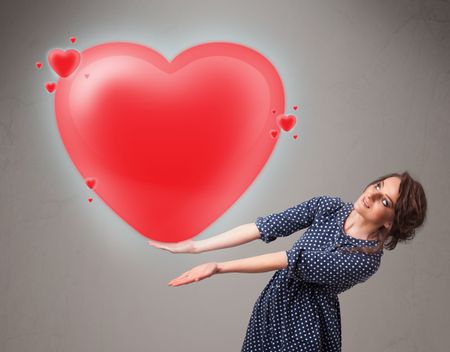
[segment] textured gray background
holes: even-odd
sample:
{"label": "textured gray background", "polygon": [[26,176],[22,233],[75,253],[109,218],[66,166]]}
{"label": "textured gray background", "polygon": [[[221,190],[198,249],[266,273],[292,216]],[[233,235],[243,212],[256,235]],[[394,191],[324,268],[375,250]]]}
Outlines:
{"label": "textured gray background", "polygon": [[[102,351],[240,351],[253,304],[273,273],[220,275],[185,287],[167,287],[167,282],[189,268],[208,261],[224,261],[289,249],[299,234],[267,244],[257,241],[240,247],[196,255],[175,255],[148,247],[144,237],[135,232],[94,195],[93,204],[86,201],[92,194],[66,155],[55,124],[51,97],[42,85],[56,77],[46,65],[41,72],[34,68],[35,60],[45,61],[47,52],[54,47],[84,49],[103,42],[125,40],[148,45],[170,58],[192,45],[210,41],[232,41],[252,47],[268,57],[277,68],[285,86],[287,108],[297,103],[302,107],[295,130],[301,137],[295,142],[289,133],[283,134],[271,158],[250,188],[223,216],[196,238],[203,239],[318,195],[329,194],[354,202],[367,182],[387,172],[408,170],[423,183],[429,202],[429,214],[426,225],[409,245],[400,245],[392,252],[385,251],[381,268],[372,279],[340,295],[344,351],[449,351],[449,252],[450,238],[447,223],[449,214],[450,90],[450,6],[448,1],[339,0],[319,1],[99,1],[17,1],[1,2],[0,15],[1,54],[0,59],[0,348],[1,352]],[[75,34],[79,41],[72,47],[67,38]]]}

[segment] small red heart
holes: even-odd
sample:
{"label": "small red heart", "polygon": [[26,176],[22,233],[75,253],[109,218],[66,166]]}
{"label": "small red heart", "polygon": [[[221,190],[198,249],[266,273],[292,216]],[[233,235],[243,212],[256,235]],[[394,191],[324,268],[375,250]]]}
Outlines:
{"label": "small red heart", "polygon": [[35,64],[37,69],[41,69],[43,65],[42,64],[41,62],[36,62],[36,64]]}
{"label": "small red heart", "polygon": [[70,38],[71,43],[75,43],[76,41],[76,37],[73,36],[71,37]]}
{"label": "small red heart", "polygon": [[89,78],[89,74],[86,74],[84,75],[86,79]]}
{"label": "small red heart", "polygon": [[80,62],[80,53],[76,50],[72,49],[65,51],[59,49],[55,49],[50,52],[48,56],[48,60],[50,65],[57,74],[61,77],[66,77],[75,71],[78,66]]}
{"label": "small red heart", "polygon": [[296,121],[296,117],[293,115],[287,115],[281,114],[277,116],[277,122],[280,128],[281,128],[285,131],[288,131],[292,129],[295,125]]}
{"label": "small red heart", "polygon": [[292,136],[294,137],[293,138],[296,140],[298,137],[298,135],[296,134]]}
{"label": "small red heart", "polygon": [[96,183],[96,179],[94,178],[86,178],[86,185],[91,189],[93,189],[95,187]]}
{"label": "small red heart", "polygon": [[271,130],[270,133],[272,137],[272,138],[276,138],[278,135],[279,131],[277,130]]}
{"label": "small red heart", "polygon": [[276,110],[272,110],[272,113],[275,114],[276,112]]}
{"label": "small red heart", "polygon": [[91,202],[92,202],[93,199],[92,198],[88,198],[88,201]]}
{"label": "small red heart", "polygon": [[296,106],[293,106],[293,109],[296,110],[298,109],[298,106],[294,105]]}
{"label": "small red heart", "polygon": [[47,82],[45,86],[48,92],[51,93],[55,91],[56,87],[56,83],[54,82]]}

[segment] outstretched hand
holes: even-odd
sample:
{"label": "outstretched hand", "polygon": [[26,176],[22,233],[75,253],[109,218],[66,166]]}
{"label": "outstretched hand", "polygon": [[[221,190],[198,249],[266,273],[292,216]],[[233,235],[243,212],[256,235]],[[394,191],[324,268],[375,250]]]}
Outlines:
{"label": "outstretched hand", "polygon": [[163,242],[153,241],[149,240],[148,244],[156,248],[161,249],[168,251],[172,253],[195,253],[195,244],[193,240],[187,240],[179,242],[174,243],[172,242]]}
{"label": "outstretched hand", "polygon": [[167,286],[178,286],[183,285],[202,280],[211,276],[218,272],[218,264],[214,262],[209,262],[211,263],[206,263],[195,267],[169,282]]}

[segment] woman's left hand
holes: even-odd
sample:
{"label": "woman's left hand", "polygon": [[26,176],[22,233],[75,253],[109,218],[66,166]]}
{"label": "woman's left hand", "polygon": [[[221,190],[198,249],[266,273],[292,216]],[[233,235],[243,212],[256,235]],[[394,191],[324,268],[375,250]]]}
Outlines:
{"label": "woman's left hand", "polygon": [[211,276],[218,272],[218,264],[214,262],[209,262],[211,263],[206,263],[195,267],[179,276],[168,283],[169,286],[178,286],[183,285],[202,280]]}

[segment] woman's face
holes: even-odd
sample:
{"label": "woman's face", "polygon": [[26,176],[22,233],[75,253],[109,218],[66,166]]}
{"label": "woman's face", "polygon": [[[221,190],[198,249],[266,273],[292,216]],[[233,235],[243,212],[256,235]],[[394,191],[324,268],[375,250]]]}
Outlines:
{"label": "woman's face", "polygon": [[395,206],[399,196],[399,190],[401,179],[398,177],[389,177],[384,180],[369,186],[358,199],[354,204],[354,209],[363,217],[368,221],[373,223],[378,227],[384,226],[384,227],[389,228],[393,219]]}

